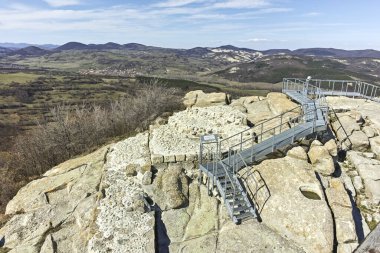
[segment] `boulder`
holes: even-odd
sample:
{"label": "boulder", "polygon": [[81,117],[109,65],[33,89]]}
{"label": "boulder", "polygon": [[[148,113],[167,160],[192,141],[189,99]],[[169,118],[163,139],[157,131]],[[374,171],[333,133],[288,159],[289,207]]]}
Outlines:
{"label": "boulder", "polygon": [[[272,92],[267,95],[267,99],[269,107],[273,113],[273,114],[278,115],[294,109],[299,106],[299,105],[295,103],[288,99],[287,95],[282,93]],[[300,113],[301,111],[302,110],[298,109],[294,111],[294,115],[296,115]]]}
{"label": "boulder", "polygon": [[293,158],[306,161],[308,160],[308,157],[306,152],[302,147],[298,146],[293,148],[287,152],[287,156]]}
{"label": "boulder", "polygon": [[182,207],[188,203],[188,180],[180,164],[169,164],[169,167],[166,169],[158,171],[155,179],[152,185],[144,187],[145,189],[152,198],[158,205],[162,210],[166,210],[178,208]]}
{"label": "boulder", "polygon": [[246,168],[239,172],[247,190],[252,198],[255,193],[255,201],[263,223],[281,236],[292,241],[307,252],[331,252],[333,247],[333,224],[330,210],[324,198],[322,189],[319,182],[307,161],[289,157],[267,160],[252,168]]}
{"label": "boulder", "polygon": [[262,121],[266,120],[275,116],[271,110],[270,109],[267,100],[263,100],[261,101],[246,105],[247,111],[247,118],[251,123],[256,124]]}
{"label": "boulder", "polygon": [[187,108],[195,106],[196,107],[207,107],[213,105],[226,105],[230,103],[230,96],[225,93],[205,93],[201,90],[197,90],[195,91],[191,91],[186,94],[183,101],[184,104]]}
{"label": "boulder", "polygon": [[361,131],[353,131],[349,138],[352,144],[352,149],[358,151],[367,151],[369,147],[369,141],[367,136]]}
{"label": "boulder", "polygon": [[325,147],[328,151],[330,155],[334,157],[337,156],[337,152],[338,152],[336,141],[333,139],[330,140],[324,144]]}
{"label": "boulder", "polygon": [[314,147],[315,146],[323,146],[323,145],[319,140],[315,140],[311,142],[313,143],[310,144],[310,148]]}
{"label": "boulder", "polygon": [[312,146],[309,151],[308,154],[309,157],[314,169],[320,173],[324,175],[331,175],[335,170],[333,159],[329,153],[328,149],[324,146]]}

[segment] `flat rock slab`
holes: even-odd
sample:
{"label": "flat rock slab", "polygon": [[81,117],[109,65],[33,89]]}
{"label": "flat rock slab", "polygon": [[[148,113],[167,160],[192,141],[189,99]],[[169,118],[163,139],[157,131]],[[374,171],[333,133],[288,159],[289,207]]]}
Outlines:
{"label": "flat rock slab", "polygon": [[168,158],[172,155],[174,160],[176,156],[186,155],[195,156],[199,151],[199,146],[200,136],[208,134],[217,134],[224,138],[244,130],[248,129],[246,117],[242,112],[229,106],[211,106],[213,107],[201,108],[190,108],[184,111],[176,113],[168,119],[168,123],[153,130],[150,139],[150,150],[153,156],[159,155]]}

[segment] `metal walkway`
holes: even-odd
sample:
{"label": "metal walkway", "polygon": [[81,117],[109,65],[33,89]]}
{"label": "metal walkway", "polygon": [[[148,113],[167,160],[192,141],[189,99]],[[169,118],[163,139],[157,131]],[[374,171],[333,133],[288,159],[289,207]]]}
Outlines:
{"label": "metal walkway", "polygon": [[[239,179],[238,172],[242,169],[250,166],[264,159],[269,155],[280,149],[284,148],[305,137],[326,131],[328,123],[328,108],[325,96],[330,95],[340,95],[364,98],[379,102],[380,89],[375,86],[361,82],[344,81],[300,79],[294,79],[284,78],[282,92],[300,105],[291,110],[264,121],[248,129],[222,140],[218,135],[207,135],[201,137],[199,160],[199,169],[209,177],[207,181],[209,192],[215,187],[223,200],[231,217],[235,223],[239,223],[243,220],[256,217],[256,209],[254,203],[249,198],[242,183]],[[339,90],[325,90],[321,88],[329,85]]]}

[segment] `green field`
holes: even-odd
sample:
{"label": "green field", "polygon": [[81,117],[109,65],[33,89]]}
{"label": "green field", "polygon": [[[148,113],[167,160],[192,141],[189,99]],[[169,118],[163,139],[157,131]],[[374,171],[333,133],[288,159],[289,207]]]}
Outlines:
{"label": "green field", "polygon": [[13,82],[19,83],[22,84],[28,82],[33,81],[42,76],[40,74],[30,73],[20,72],[16,72],[18,73],[0,73],[0,84],[9,84]]}

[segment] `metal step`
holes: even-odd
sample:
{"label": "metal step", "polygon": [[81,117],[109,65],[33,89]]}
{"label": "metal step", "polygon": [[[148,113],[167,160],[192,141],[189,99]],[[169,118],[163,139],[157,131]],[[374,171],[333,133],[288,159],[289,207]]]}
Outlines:
{"label": "metal step", "polygon": [[240,221],[250,218],[255,218],[255,214],[254,216],[251,212],[246,212],[242,213],[238,215],[235,216],[235,218],[239,221]]}

